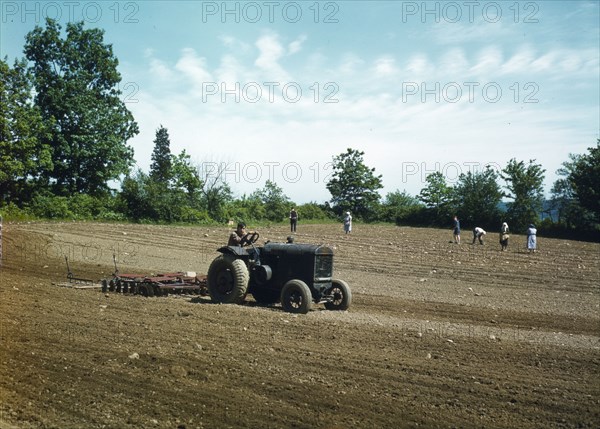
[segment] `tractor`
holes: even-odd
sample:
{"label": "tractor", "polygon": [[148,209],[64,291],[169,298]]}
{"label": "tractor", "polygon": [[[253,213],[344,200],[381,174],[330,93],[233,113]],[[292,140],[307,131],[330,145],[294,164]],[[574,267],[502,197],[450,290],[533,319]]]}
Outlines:
{"label": "tractor", "polygon": [[258,304],[268,305],[280,302],[284,310],[293,313],[306,314],[310,309],[312,303],[323,304],[327,310],[347,310],[351,303],[351,290],[345,281],[333,278],[333,250],[325,245],[295,244],[292,239],[285,243],[268,241],[262,246],[254,246],[260,236],[256,231],[243,236],[239,245],[222,247],[218,249],[221,254],[212,261],[207,274],[208,291],[212,301],[220,303],[242,303],[249,292]]}

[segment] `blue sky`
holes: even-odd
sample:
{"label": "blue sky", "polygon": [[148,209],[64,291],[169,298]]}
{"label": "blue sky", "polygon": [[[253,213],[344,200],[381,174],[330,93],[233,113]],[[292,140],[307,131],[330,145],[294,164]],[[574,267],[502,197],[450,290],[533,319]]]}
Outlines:
{"label": "blue sky", "polygon": [[123,98],[140,126],[140,134],[130,141],[139,168],[148,171],[156,129],[162,124],[169,130],[173,154],[185,149],[204,174],[211,176],[220,168],[237,197],[263,187],[266,180],[275,181],[294,202],[327,201],[330,197],[325,185],[331,173],[331,158],[351,147],[365,152],[365,163],[384,177],[382,195],[397,190],[418,194],[430,172],[441,171],[452,185],[460,173],[481,170],[487,165],[500,169],[512,158],[527,161],[534,159],[545,168],[547,192],[556,178],[555,172],[571,153],[583,153],[595,143],[600,134],[599,1],[448,2],[362,1],[298,2],[274,1],[241,2],[185,1],[113,2],[38,2],[2,1],[1,57],[21,58],[25,35],[48,16],[65,22],[84,20],[87,27],[101,27],[121,64]]}

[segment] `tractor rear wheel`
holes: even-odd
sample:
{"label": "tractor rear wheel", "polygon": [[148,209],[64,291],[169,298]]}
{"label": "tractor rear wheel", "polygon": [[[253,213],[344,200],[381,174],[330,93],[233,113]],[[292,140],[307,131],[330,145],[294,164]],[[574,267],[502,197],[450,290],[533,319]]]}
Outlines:
{"label": "tractor rear wheel", "polygon": [[294,279],[287,282],[284,286],[281,292],[281,301],[283,309],[287,312],[305,314],[310,310],[312,298],[310,290],[303,280]]}
{"label": "tractor rear wheel", "polygon": [[221,255],[214,259],[209,268],[207,276],[209,294],[214,302],[225,303],[241,303],[246,296],[249,279],[249,273],[246,265],[243,260],[234,258],[228,255]]}
{"label": "tractor rear wheel", "polygon": [[345,281],[337,279],[332,279],[332,288],[328,291],[333,297],[331,301],[325,303],[325,308],[329,310],[347,310],[351,303],[352,297],[350,289],[348,285]]}

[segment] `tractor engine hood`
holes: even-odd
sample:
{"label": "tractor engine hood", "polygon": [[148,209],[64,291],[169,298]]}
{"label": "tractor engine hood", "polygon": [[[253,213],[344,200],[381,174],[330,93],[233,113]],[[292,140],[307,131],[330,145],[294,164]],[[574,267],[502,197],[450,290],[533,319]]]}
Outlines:
{"label": "tractor engine hood", "polygon": [[304,244],[282,243],[266,243],[262,251],[269,254],[304,255],[310,254],[313,255],[333,255],[333,251],[330,247],[323,245]]}

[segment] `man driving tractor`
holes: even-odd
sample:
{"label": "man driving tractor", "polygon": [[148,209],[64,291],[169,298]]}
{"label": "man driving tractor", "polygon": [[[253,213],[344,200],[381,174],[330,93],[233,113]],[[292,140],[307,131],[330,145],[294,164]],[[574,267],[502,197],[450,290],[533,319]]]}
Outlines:
{"label": "man driving tractor", "polygon": [[239,222],[235,231],[230,234],[227,246],[245,246],[252,245],[252,248],[248,252],[251,256],[255,264],[260,265],[259,255],[259,251],[253,245],[258,239],[259,235],[257,231],[251,232],[247,232],[245,222]]}
{"label": "man driving tractor", "polygon": [[237,229],[230,234],[228,242],[228,246],[235,246],[240,245],[242,239],[246,234],[246,226],[243,222],[239,222],[237,225]]}
{"label": "man driving tractor", "polygon": [[230,234],[227,246],[246,246],[251,244],[255,242],[258,238],[258,232],[247,232],[245,223],[240,221],[237,225],[237,229]]}

